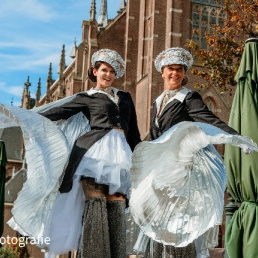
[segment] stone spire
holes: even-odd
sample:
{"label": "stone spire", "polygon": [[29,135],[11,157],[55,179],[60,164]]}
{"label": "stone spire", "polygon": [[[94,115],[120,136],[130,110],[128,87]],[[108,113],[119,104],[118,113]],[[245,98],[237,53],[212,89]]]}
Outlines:
{"label": "stone spire", "polygon": [[126,1],[125,0],[121,0],[120,3],[120,10],[124,9],[126,6]]}
{"label": "stone spire", "polygon": [[35,107],[39,106],[39,104],[41,93],[41,78],[39,78],[38,83],[36,94],[35,105]]}
{"label": "stone spire", "polygon": [[95,0],[92,0],[90,14],[90,21],[94,21],[95,20],[96,12],[96,4]]}
{"label": "stone spire", "polygon": [[65,45],[63,45],[61,55],[59,66],[59,90],[58,99],[60,99],[64,97],[65,95],[65,80],[64,71],[66,67],[65,62]]}
{"label": "stone spire", "polygon": [[103,28],[107,25],[108,21],[107,12],[107,0],[102,0],[100,10],[100,14],[98,18],[98,22],[99,26]]}
{"label": "stone spire", "polygon": [[76,48],[77,50],[76,42],[76,38],[73,45],[73,46],[71,50],[70,55],[71,58],[75,58],[76,56]]}
{"label": "stone spire", "polygon": [[59,65],[58,70],[58,74],[62,73],[65,69],[66,68],[65,59],[65,46],[63,43],[61,54]]}
{"label": "stone spire", "polygon": [[31,85],[31,83],[29,81],[29,77],[28,75],[27,80],[24,84],[25,87],[24,88],[22,98],[22,103],[21,107],[26,109],[30,109],[30,93],[29,88]]}
{"label": "stone spire", "polygon": [[46,103],[50,103],[51,101],[50,88],[53,82],[52,77],[52,63],[50,63],[49,68],[47,81],[46,86]]}

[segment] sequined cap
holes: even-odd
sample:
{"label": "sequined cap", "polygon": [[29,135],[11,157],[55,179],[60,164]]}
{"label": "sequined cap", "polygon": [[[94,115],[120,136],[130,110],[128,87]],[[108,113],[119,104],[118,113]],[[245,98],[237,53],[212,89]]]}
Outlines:
{"label": "sequined cap", "polygon": [[186,68],[186,70],[190,69],[192,65],[193,61],[193,58],[190,52],[182,48],[176,47],[172,48],[170,48],[161,52],[156,58],[154,62],[156,70],[159,72],[162,72],[162,67],[166,66],[167,65],[177,64],[184,65]]}
{"label": "sequined cap", "polygon": [[121,56],[115,51],[114,50],[106,49],[100,49],[93,54],[91,60],[92,66],[94,67],[96,62],[98,61],[102,61],[107,63],[112,66],[116,73],[116,78],[122,77],[124,75],[125,71],[125,63]]}

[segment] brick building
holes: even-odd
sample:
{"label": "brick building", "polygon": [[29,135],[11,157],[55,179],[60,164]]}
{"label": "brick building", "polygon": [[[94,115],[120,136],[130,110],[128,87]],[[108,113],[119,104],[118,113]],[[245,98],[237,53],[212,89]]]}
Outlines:
{"label": "brick building", "polygon": [[[35,102],[35,106],[40,106],[73,94],[90,89],[94,84],[88,78],[87,71],[90,66],[90,60],[93,53],[97,50],[103,48],[108,48],[116,50],[123,57],[126,62],[126,74],[121,78],[115,80],[113,86],[130,92],[135,103],[139,127],[142,139],[146,139],[148,136],[150,113],[152,104],[155,98],[163,91],[164,87],[163,80],[160,74],[155,70],[153,61],[158,54],[163,50],[170,47],[184,47],[192,37],[192,30],[198,28],[202,31],[208,28],[203,26],[202,21],[205,17],[206,21],[219,22],[218,17],[220,10],[216,0],[186,0],[182,1],[170,0],[121,0],[120,9],[117,16],[112,20],[107,20],[107,4],[112,4],[112,0],[102,0],[100,8],[101,10],[99,17],[96,17],[96,5],[95,0],[91,0],[90,20],[82,20],[82,35],[81,42],[72,49],[71,54],[73,60],[67,67],[65,61],[65,56],[66,50],[64,44],[62,48],[59,66],[59,77],[55,82],[52,78],[52,64],[50,63],[49,67],[48,78],[46,84],[46,92],[44,96],[40,96],[41,81],[39,81]],[[220,92],[215,88],[204,89],[199,90],[205,102],[212,111],[224,121],[228,121],[232,101],[232,97],[227,93]],[[22,108],[31,108],[32,99],[30,99],[29,88],[29,79],[25,84],[22,100]],[[196,79],[188,72],[189,81],[187,87],[192,88]],[[199,38],[193,38],[203,47],[205,47],[205,41],[202,33]],[[218,146],[219,153],[223,154],[223,146]],[[193,66],[199,66],[196,61]],[[224,232],[224,227],[222,227],[222,236]],[[223,246],[223,239],[221,239],[221,246]],[[200,17],[200,9],[202,13]]]}

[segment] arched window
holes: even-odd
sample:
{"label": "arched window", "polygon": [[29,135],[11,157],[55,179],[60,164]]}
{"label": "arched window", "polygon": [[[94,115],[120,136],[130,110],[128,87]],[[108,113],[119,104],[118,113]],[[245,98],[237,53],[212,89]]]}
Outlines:
{"label": "arched window", "polygon": [[225,1],[209,0],[205,1],[201,0],[193,0],[192,3],[193,3],[192,22],[192,27],[193,31],[198,31],[198,33],[194,33],[193,36],[193,40],[198,44],[200,48],[204,49],[208,49],[207,48],[205,37],[206,32],[210,33],[211,31],[211,25],[214,24],[222,24],[222,18],[224,14],[223,15],[222,9],[224,2]]}

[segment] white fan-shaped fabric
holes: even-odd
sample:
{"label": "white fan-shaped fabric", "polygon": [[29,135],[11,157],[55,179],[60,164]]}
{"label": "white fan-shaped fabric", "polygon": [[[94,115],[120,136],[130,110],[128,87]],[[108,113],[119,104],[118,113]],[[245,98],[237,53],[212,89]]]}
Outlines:
{"label": "white fan-shaped fabric", "polygon": [[[30,110],[0,104],[0,112],[14,121],[21,127],[23,133],[25,150],[26,150],[25,157],[27,165],[27,180],[24,184],[22,189],[19,193],[12,210],[13,217],[8,221],[9,226],[21,233],[21,234],[42,240],[45,235],[45,231],[49,221],[54,202],[57,196],[63,172],[68,160],[71,148],[75,140],[81,135],[90,130],[89,122],[84,115],[80,113],[70,118],[66,121],[61,121],[57,124],[36,113]],[[39,247],[43,248],[47,248],[45,241],[37,241]]]}
{"label": "white fan-shaped fabric", "polygon": [[207,124],[194,122],[182,122],[173,127],[156,140],[148,142],[143,142],[138,145],[134,151],[132,158],[131,179],[132,186],[130,204],[130,208],[131,214],[143,233],[138,240],[135,247],[136,251],[142,251],[146,236],[165,245],[172,245],[176,247],[184,247],[200,237],[202,237],[202,248],[211,248],[217,245],[217,239],[218,227],[221,223],[222,219],[224,200],[224,193],[226,181],[226,170],[222,159],[212,144],[230,144],[241,147],[244,145],[248,147],[252,150],[258,151],[258,147],[251,139],[237,135],[231,135],[218,128]]}

